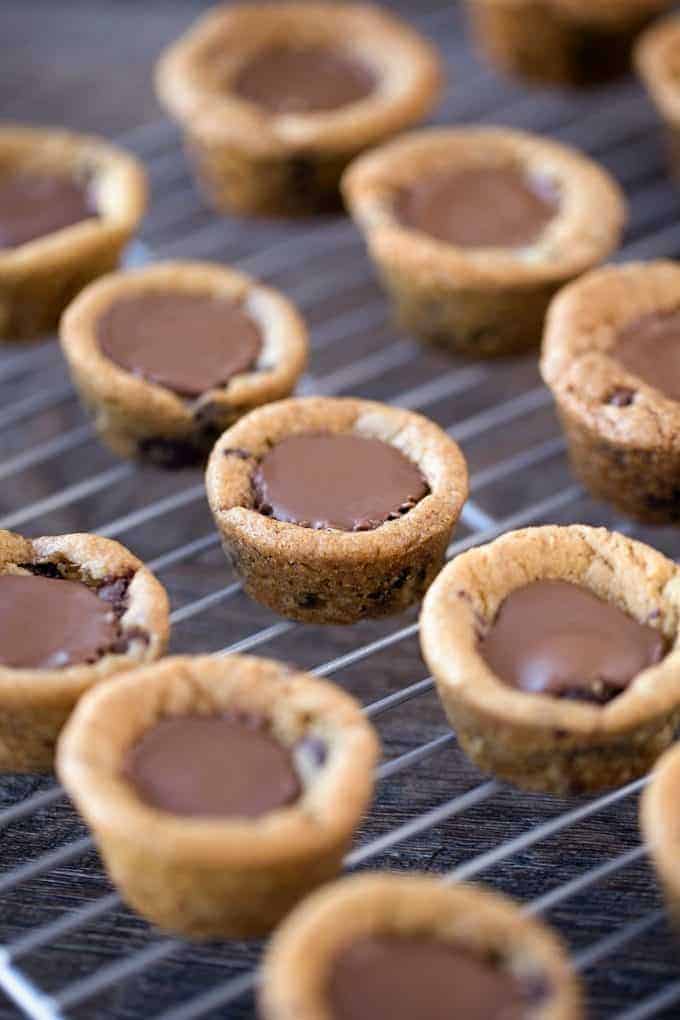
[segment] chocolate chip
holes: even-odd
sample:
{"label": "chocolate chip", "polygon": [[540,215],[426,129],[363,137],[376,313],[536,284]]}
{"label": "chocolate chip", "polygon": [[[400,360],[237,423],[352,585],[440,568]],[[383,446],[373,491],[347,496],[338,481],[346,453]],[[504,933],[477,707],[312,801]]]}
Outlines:
{"label": "chocolate chip", "polygon": [[243,449],[239,448],[228,448],[223,450],[223,456],[228,457],[234,457],[243,460],[249,460],[252,455],[247,451]]}
{"label": "chocolate chip", "polygon": [[26,564],[19,564],[20,568],[36,576],[49,577],[49,578],[62,579],[63,577],[57,566],[53,563],[47,561],[42,563]]}
{"label": "chocolate chip", "polygon": [[129,650],[132,643],[139,642],[147,646],[150,642],[150,637],[147,632],[138,627],[131,627],[124,632],[106,651],[110,654],[126,654]]}
{"label": "chocolate chip", "polygon": [[321,603],[319,596],[313,593],[304,593],[298,600],[298,606],[301,608],[313,608],[318,607]]}
{"label": "chocolate chip", "polygon": [[620,407],[626,407],[633,404],[636,394],[635,390],[625,387],[617,387],[609,393],[606,399],[606,403],[613,406]]}
{"label": "chocolate chip", "polygon": [[157,466],[170,470],[180,470],[187,467],[194,466],[203,459],[204,452],[196,444],[189,441],[170,439],[163,437],[152,437],[139,441],[138,446],[139,455]]}

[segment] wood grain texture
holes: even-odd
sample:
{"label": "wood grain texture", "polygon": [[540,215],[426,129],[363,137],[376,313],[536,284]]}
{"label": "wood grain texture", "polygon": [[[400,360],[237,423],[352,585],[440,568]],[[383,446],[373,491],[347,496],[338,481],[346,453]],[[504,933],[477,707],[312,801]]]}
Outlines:
{"label": "wood grain texture", "polygon": [[[295,241],[270,279],[294,298],[307,291],[304,307],[317,348],[311,367],[315,379],[344,382],[336,373],[401,339],[404,359],[374,363],[371,378],[341,391],[384,400],[470,365],[422,350],[396,333],[357,236],[331,219],[313,258],[300,265],[294,257],[320,229],[314,225],[217,220],[196,196],[174,129],[163,123],[149,83],[150,62],[207,4],[186,0],[4,0],[0,5],[0,109],[2,118],[63,125],[127,139],[150,166],[153,201],[142,239],[157,256],[193,255],[231,261],[250,257],[261,264],[272,245]],[[461,18],[451,4],[392,3],[417,20],[440,5],[443,12],[429,30],[446,47],[455,86],[437,118],[441,122],[487,120],[558,133],[601,156],[633,194],[632,245],[670,224],[678,209],[666,178],[653,114],[632,82],[585,97],[527,91],[502,81],[475,61],[464,41]],[[416,837],[375,859],[376,866],[440,873],[576,805],[505,788],[491,800]],[[483,881],[527,901],[637,844],[636,801],[633,797],[484,872]],[[190,998],[251,965],[258,948],[214,942],[203,947],[178,944],[167,959],[72,1012],[74,1017],[138,1020]],[[24,970],[48,992],[153,943],[159,936],[122,907],[25,959]],[[659,893],[650,866],[643,860],[570,899],[548,914],[576,951],[659,905]],[[678,976],[677,946],[662,922],[587,974],[592,1019],[604,1020]],[[357,841],[362,843],[475,786],[482,778],[453,745],[380,786],[377,802]],[[94,851],[0,896],[0,944],[111,891]],[[146,468],[69,505],[35,514],[13,525],[29,534],[100,529],[121,516],[201,482],[197,471],[168,475]],[[0,515],[13,514],[65,487],[116,467],[115,459],[92,440],[0,483]],[[475,385],[427,404],[427,413],[447,427],[484,413],[540,385],[532,356],[487,366]],[[341,628],[298,628],[262,647],[262,652],[312,668],[413,621],[413,611],[401,619]],[[276,620],[240,595],[177,626],[171,644],[175,651],[213,651]],[[462,444],[475,473],[559,434],[552,409],[538,401],[510,423],[468,436]],[[64,800],[0,831],[2,873],[84,834],[83,827]],[[426,672],[413,637],[338,672],[336,680],[366,703],[422,678]],[[564,457],[557,454],[532,472],[518,470],[474,494],[479,506],[500,521],[571,484]],[[212,529],[207,507],[200,496],[179,509],[119,535],[147,561]],[[432,693],[381,716],[379,727],[389,759],[446,732],[445,719]],[[6,460],[86,421],[74,399],[0,430],[0,477]],[[233,579],[220,552],[213,550],[161,573],[176,608],[228,584]],[[66,382],[64,370],[53,342],[46,345],[38,367],[0,385],[0,411]],[[610,512],[584,496],[542,519],[616,524]],[[8,776],[0,780],[0,809],[49,784],[47,779]],[[636,532],[669,554],[680,555],[680,539],[675,529],[643,529]],[[253,1015],[246,999],[214,1014],[236,1020]],[[680,241],[671,239],[662,254],[680,255]],[[18,1016],[7,1002],[0,1009],[3,1020]],[[660,1016],[666,1020],[680,1015],[676,1006]],[[0,355],[0,374],[11,353]]]}

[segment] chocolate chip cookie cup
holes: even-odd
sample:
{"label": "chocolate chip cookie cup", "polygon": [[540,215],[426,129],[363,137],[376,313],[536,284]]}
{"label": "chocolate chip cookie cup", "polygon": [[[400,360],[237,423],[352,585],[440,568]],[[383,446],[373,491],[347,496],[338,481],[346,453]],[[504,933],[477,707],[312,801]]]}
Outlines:
{"label": "chocolate chip cookie cup", "polygon": [[605,259],[618,244],[625,217],[625,202],[616,182],[602,169],[577,151],[533,135],[497,128],[428,129],[407,135],[357,159],[344,175],[342,186],[348,208],[360,229],[402,325],[423,339],[474,357],[510,354],[538,345],[549,300],[560,286]]}
{"label": "chocolate chip cookie cup", "polygon": [[647,30],[638,41],[635,52],[635,61],[637,69],[666,128],[668,149],[672,174],[680,180],[680,80],[678,74],[680,63],[680,17],[672,16],[662,20]]}
{"label": "chocolate chip cookie cup", "polygon": [[584,0],[467,0],[470,18],[481,50],[502,70],[539,83],[574,86],[592,86],[623,75],[630,69],[632,48],[637,36],[653,17],[670,6],[671,0],[597,0],[596,4]]}
{"label": "chocolate chip cookie cup", "polygon": [[168,598],[163,587],[143,564],[119,543],[95,535],[81,534],[27,539],[7,531],[0,532],[0,771],[39,772],[52,770],[57,736],[81,695],[104,679],[162,656],[169,634]]}
{"label": "chocolate chip cookie cup", "polygon": [[53,129],[8,125],[0,128],[0,339],[12,341],[31,340],[55,329],[65,305],[92,279],[115,268],[125,246],[134,233],[145,211],[147,187],[144,169],[131,155],[97,138]]}
{"label": "chocolate chip cookie cup", "polygon": [[206,478],[208,500],[227,555],[251,597],[283,615],[304,622],[344,624],[400,612],[420,598],[440,568],[451,535],[467,495],[467,468],[458,446],[439,427],[420,415],[374,402],[339,398],[303,398],[279,402],[251,413],[221,437],[210,456]]}
{"label": "chocolate chip cookie cup", "polygon": [[438,56],[428,42],[397,17],[372,5],[299,2],[219,5],[162,55],[156,70],[156,90],[165,109],[183,126],[189,153],[206,197],[219,210],[245,214],[292,215],[311,213],[338,205],[338,183],[345,166],[357,153],[418,122],[430,110],[439,93],[441,74]]}
{"label": "chocolate chip cookie cup", "polygon": [[435,676],[440,699],[463,749],[480,768],[523,787],[563,794],[593,791],[625,783],[646,773],[673,739],[680,716],[680,651],[678,637],[680,605],[680,568],[652,548],[605,529],[548,526],[509,533],[494,542],[461,555],[442,571],[425,599],[421,620],[421,651]]}
{"label": "chocolate chip cookie cup", "polygon": [[553,394],[568,444],[571,465],[575,474],[594,495],[613,504],[620,511],[643,522],[660,524],[680,521],[680,361],[676,352],[680,335],[680,268],[672,262],[661,261],[606,267],[583,277],[564,290],[554,301],[547,320],[541,362],[542,375]]}
{"label": "chocolate chip cookie cup", "polygon": [[242,274],[221,265],[199,262],[168,262],[133,271],[112,274],[88,287],[69,307],[60,324],[61,343],[74,382],[85,404],[92,409],[100,437],[120,456],[147,459],[163,467],[178,468],[205,460],[217,437],[243,414],[260,405],[290,395],[307,363],[307,329],[295,308],[283,295]]}
{"label": "chocolate chip cookie cup", "polygon": [[668,906],[676,926],[680,926],[680,813],[678,809],[678,792],[680,788],[680,746],[676,743],[661,758],[642,797],[640,805],[640,823],[643,837],[665,894]]}
{"label": "chocolate chip cookie cup", "polygon": [[512,900],[475,886],[449,885],[431,876],[371,873],[334,882],[308,899],[293,912],[273,936],[265,955],[258,999],[262,1020],[429,1020],[440,1020],[445,1016],[505,1016],[539,1020],[580,1020],[584,1015],[579,984],[570,967],[565,951],[554,932],[527,915]]}
{"label": "chocolate chip cookie cup", "polygon": [[349,842],[371,797],[378,741],[356,702],[337,687],[270,660],[239,656],[172,657],[103,685],[82,701],[61,738],[58,757],[58,774],[94,835],[110,875],[127,902],[156,925],[194,937],[247,937],[266,934],[302,896],[337,873]]}

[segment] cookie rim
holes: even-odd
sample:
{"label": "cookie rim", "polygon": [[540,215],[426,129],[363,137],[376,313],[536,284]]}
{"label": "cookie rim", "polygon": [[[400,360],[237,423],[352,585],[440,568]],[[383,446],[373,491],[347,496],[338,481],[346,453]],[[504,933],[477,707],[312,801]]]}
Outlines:
{"label": "cookie rim", "polygon": [[[264,156],[279,156],[305,150],[335,153],[362,148],[420,118],[429,110],[440,91],[443,75],[440,58],[431,44],[401,18],[371,4],[348,4],[341,8],[329,2],[297,2],[220,5],[197,20],[184,35],[161,54],[154,73],[157,96],[170,115],[191,130],[193,136],[215,144],[232,144]],[[235,36],[240,57],[245,58],[281,39],[294,42],[298,34],[304,43],[312,41],[337,45],[339,39],[360,49],[362,60],[376,72],[377,88],[365,99],[335,110],[306,114],[271,115],[256,106],[206,82],[205,66],[216,46]],[[243,40],[255,35],[254,43],[245,48]],[[244,62],[234,62],[234,75]],[[377,39],[375,50],[367,44]],[[404,74],[404,66],[410,66],[410,74]]]}
{"label": "cookie rim", "polygon": [[[492,290],[506,286],[521,288],[561,282],[603,260],[618,245],[627,211],[625,196],[612,176],[596,162],[574,148],[534,134],[498,126],[426,128],[405,134],[355,159],[342,176],[341,188],[349,213],[364,236],[376,262],[395,263],[418,277],[439,280],[443,289],[454,284]],[[516,251],[499,247],[468,248],[448,244],[399,223],[391,206],[398,189],[416,178],[425,169],[444,167],[449,169],[454,155],[460,167],[517,165],[559,181],[562,192],[558,212],[536,243]],[[595,225],[602,228],[600,236],[591,234]]]}
{"label": "cookie rim", "polygon": [[[375,562],[404,552],[413,541],[423,542],[442,532],[442,518],[450,530],[457,521],[468,493],[467,463],[458,445],[435,423],[416,412],[372,401],[348,397],[301,397],[275,402],[248,414],[223,434],[213,449],[206,470],[206,494],[217,526],[222,533],[239,534],[261,553],[276,556],[281,543],[290,538],[301,561],[320,564],[359,563],[368,558]],[[431,491],[403,516],[367,531],[348,532],[332,529],[315,529],[277,520],[254,509],[252,485],[253,465],[275,442],[292,435],[314,432],[353,433],[391,443],[422,471]],[[228,456],[228,450],[237,450],[237,456]]]}
{"label": "cookie rim", "polygon": [[[448,692],[489,723],[495,723],[512,732],[512,728],[529,729],[542,738],[559,731],[563,737],[598,738],[627,733],[676,709],[680,703],[680,567],[652,547],[607,529],[581,525],[545,525],[506,533],[487,545],[473,548],[455,558],[440,574],[425,597],[420,623],[421,649],[443,698]],[[623,693],[603,706],[561,700],[545,694],[517,691],[497,677],[477,650],[478,629],[489,624],[506,596],[533,580],[560,579],[584,585],[605,601],[613,602],[642,622],[649,623],[660,611],[665,636],[671,644],[663,661],[640,672]],[[498,563],[503,563],[505,576],[499,590],[498,568],[492,574],[497,586],[489,594],[488,575]],[[527,552],[540,553],[540,570],[529,569]],[[565,559],[564,564],[554,563],[558,547]],[[606,588],[607,581],[615,586],[616,598]],[[629,572],[626,585],[620,580],[621,572]],[[565,748],[555,737],[556,752]],[[661,587],[653,598],[653,582]],[[638,608],[646,600],[646,615]]]}
{"label": "cookie rim", "polygon": [[[308,357],[308,331],[303,319],[293,303],[281,292],[265,285],[254,277],[225,265],[197,260],[173,260],[107,274],[88,285],[65,310],[59,326],[60,343],[70,369],[85,380],[80,387],[92,402],[119,404],[161,430],[153,434],[172,436],[193,432],[201,422],[197,420],[203,408],[215,405],[226,414],[240,413],[286,395],[293,389],[306,368]],[[135,294],[162,290],[225,296],[245,303],[246,310],[262,333],[262,346],[255,367],[231,377],[223,387],[214,387],[195,397],[184,397],[163,385],[132,373],[118,365],[100,350],[95,328],[99,316],[119,300]]]}
{"label": "cookie rim", "polygon": [[521,912],[519,905],[508,897],[472,884],[445,883],[442,879],[420,873],[370,872],[340,879],[315,892],[289,914],[273,936],[265,952],[258,1000],[266,1020],[331,1020],[330,1010],[324,1008],[323,985],[335,955],[359,936],[383,933],[413,935],[433,934],[450,942],[474,945],[476,951],[497,950],[527,968],[527,961],[539,963],[540,976],[550,981],[552,994],[545,1005],[530,1011],[533,1020],[579,1020],[582,1016],[582,999],[579,983],[569,964],[567,953],[555,932],[542,922]]}
{"label": "cookie rim", "polygon": [[[159,854],[167,861],[199,866],[230,866],[256,871],[264,867],[303,861],[331,852],[354,832],[373,794],[375,763],[379,747],[377,735],[356,701],[337,686],[275,660],[235,654],[171,656],[115,678],[115,682],[100,685],[81,700],[60,736],[57,754],[57,773],[96,837],[103,839],[134,839],[144,852]],[[160,718],[203,710],[236,706],[277,719],[277,710],[285,720],[295,711],[309,729],[311,719],[324,722],[332,757],[306,785],[301,800],[255,819],[195,818],[175,815],[145,804],[119,772],[124,753]]]}

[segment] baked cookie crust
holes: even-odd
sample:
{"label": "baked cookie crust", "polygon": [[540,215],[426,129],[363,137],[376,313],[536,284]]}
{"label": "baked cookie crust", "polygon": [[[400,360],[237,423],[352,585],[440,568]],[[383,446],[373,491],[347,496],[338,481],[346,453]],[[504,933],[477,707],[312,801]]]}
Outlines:
{"label": "baked cookie crust", "polygon": [[541,923],[525,915],[511,899],[471,885],[449,885],[431,875],[370,873],[340,880],[314,894],[296,909],[274,935],[265,954],[259,1000],[263,1020],[332,1020],[326,988],[333,961],[357,939],[368,936],[433,937],[498,961],[498,965],[526,983],[528,1000],[537,1003],[527,1011],[527,1020],[580,1020],[584,1015],[580,988],[568,962],[567,955],[556,935]]}
{"label": "baked cookie crust", "polygon": [[[58,774],[94,834],[109,873],[127,902],[156,925],[194,937],[248,937],[267,933],[303,895],[338,872],[346,848],[372,795],[374,766],[378,751],[377,737],[355,701],[337,687],[271,660],[240,656],[173,657],[103,685],[82,701],[59,742]],[[209,715],[236,710],[269,719],[274,736],[290,748],[309,736],[324,743],[325,761],[302,776],[303,792],[299,801],[255,819],[178,817],[144,803],[121,773],[126,752],[161,718],[191,714]]]}
{"label": "baked cookie crust", "polygon": [[[163,466],[180,467],[205,459],[217,436],[254,407],[289,396],[306,366],[308,346],[306,326],[295,308],[281,293],[225,266],[204,262],[167,262],[132,271],[111,274],[89,286],[68,308],[60,325],[60,340],[76,388],[94,415],[96,427],[103,441],[120,456],[145,458]],[[223,387],[209,389],[197,398],[186,398],[169,389],[125,370],[104,354],[97,339],[97,322],[117,300],[154,293],[189,294],[226,298],[240,304],[261,330],[262,346],[254,369],[233,376]]]}
{"label": "baked cookie crust", "polygon": [[[491,772],[522,787],[560,794],[574,794],[621,785],[646,773],[674,738],[680,715],[680,572],[677,565],[650,547],[605,529],[576,525],[564,527],[546,526],[513,532],[456,558],[439,576],[425,599],[421,620],[421,648],[435,678],[440,699],[464,751],[484,771]],[[479,653],[479,639],[486,633],[507,595],[536,580],[558,580],[582,585],[607,602],[612,602],[639,621],[661,630],[669,646],[665,659],[639,674],[624,693],[602,706],[519,691],[500,681]]]}
{"label": "baked cookie crust", "polygon": [[635,63],[639,74],[665,126],[671,170],[676,179],[680,177],[680,19],[677,15],[668,17],[651,26],[640,38],[635,49]]}
{"label": "baked cookie crust", "polygon": [[[400,612],[421,597],[438,572],[468,490],[466,463],[457,445],[438,426],[418,414],[374,402],[347,398],[302,398],[279,402],[251,413],[221,437],[210,456],[206,477],[208,500],[227,555],[252,598],[287,617],[305,622],[344,624]],[[286,437],[314,432],[347,433],[379,439],[396,447],[420,469],[431,490],[409,512],[370,531],[316,530],[274,519],[256,511],[252,477],[258,462],[271,447]]]}
{"label": "baked cookie crust", "polygon": [[[373,5],[295,2],[222,5],[205,15],[190,31],[163,54],[156,68],[156,87],[161,103],[185,130],[187,148],[206,198],[219,210],[246,214],[293,215],[314,212],[338,204],[338,183],[345,165],[359,152],[416,123],[431,109],[440,91],[441,73],[439,58],[431,45],[399,18]],[[272,114],[229,90],[244,65],[255,55],[276,46],[315,46],[341,47],[372,70],[376,80],[375,90],[362,100],[340,108],[313,113]]]}
{"label": "baked cookie crust", "polygon": [[678,810],[678,792],[680,788],[680,748],[676,744],[662,756],[640,801],[640,823],[643,836],[665,894],[669,909],[676,924],[680,924],[680,814]]}
{"label": "baked cookie crust", "polygon": [[130,154],[98,138],[54,129],[7,125],[0,128],[0,172],[17,170],[71,175],[77,180],[89,180],[98,215],[11,249],[0,249],[0,340],[20,341],[33,339],[55,329],[62,311],[73,297],[92,280],[116,267],[125,246],[137,228],[145,211],[147,192],[146,174],[141,164]]}
{"label": "baked cookie crust", "polygon": [[[575,150],[537,136],[496,127],[480,128],[428,129],[409,134],[355,160],[343,177],[342,188],[349,211],[365,236],[367,246],[403,326],[425,340],[475,357],[511,354],[538,344],[549,300],[563,284],[605,259],[618,245],[626,214],[625,200],[617,184],[604,169]],[[521,249],[456,247],[401,224],[394,207],[400,190],[427,175],[456,169],[469,170],[476,168],[517,168],[555,185],[560,197],[557,213],[536,243]]]}
{"label": "baked cookie crust", "polygon": [[0,531],[0,574],[25,574],[51,566],[67,579],[81,581],[95,590],[118,583],[120,590],[119,642],[93,664],[81,664],[59,669],[20,669],[0,666],[0,771],[29,772],[51,771],[53,765],[55,744],[60,731],[80,697],[107,677],[159,658],[165,650],[169,633],[169,606],[165,589],[142,562],[117,542],[91,534],[78,534],[31,539],[6,531]]}
{"label": "baked cookie crust", "polygon": [[630,70],[632,49],[638,35],[652,18],[669,7],[672,0],[597,0],[596,4],[584,0],[468,0],[469,15],[480,48],[497,67],[506,72],[518,75],[533,82],[581,87],[594,85],[620,76]]}
{"label": "baked cookie crust", "polygon": [[541,359],[541,374],[552,392],[567,440],[573,471],[595,496],[609,501],[619,510],[641,521],[657,524],[680,521],[680,404],[634,374],[615,358],[613,351],[620,329],[653,312],[676,311],[680,305],[680,268],[670,260],[605,267],[568,286],[555,300],[548,315]]}

